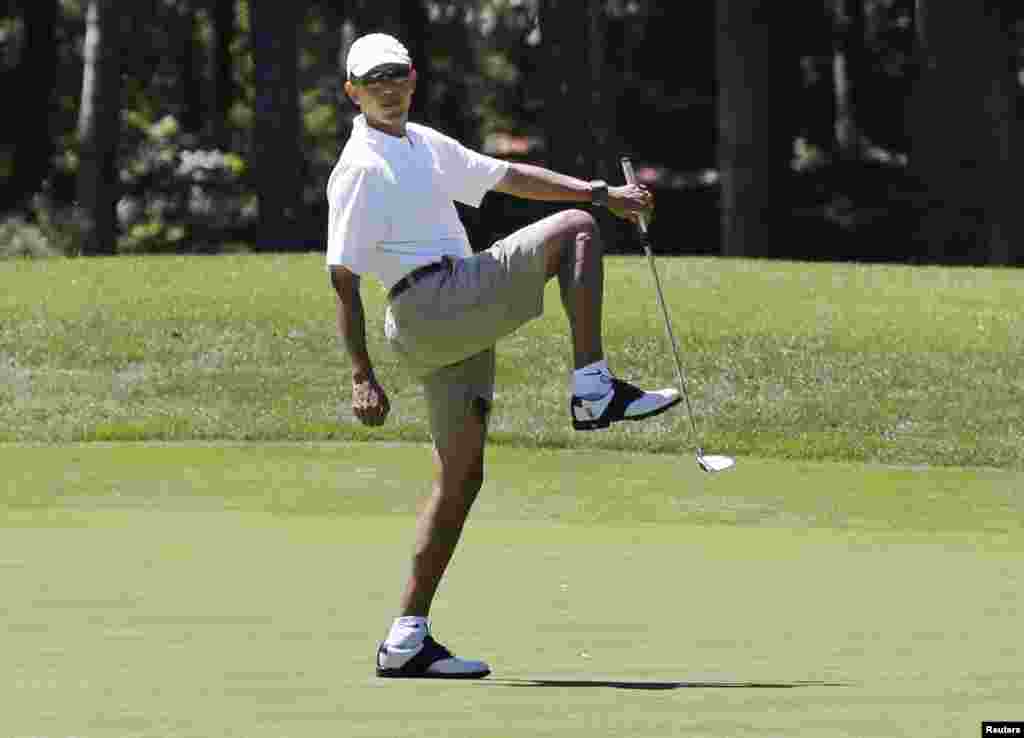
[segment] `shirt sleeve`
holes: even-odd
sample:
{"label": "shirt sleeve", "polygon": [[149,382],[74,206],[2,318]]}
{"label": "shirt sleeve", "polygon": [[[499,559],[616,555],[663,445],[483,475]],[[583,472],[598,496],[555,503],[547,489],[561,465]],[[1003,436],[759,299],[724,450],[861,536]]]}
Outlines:
{"label": "shirt sleeve", "polygon": [[479,207],[486,193],[495,187],[505,175],[510,167],[508,162],[485,155],[466,147],[453,138],[434,132],[436,147],[445,181],[453,200],[475,207]]}
{"label": "shirt sleeve", "polygon": [[388,220],[382,215],[388,211],[381,207],[379,190],[372,169],[354,165],[339,165],[328,184],[329,213],[327,251],[327,266],[342,265],[360,275],[369,269],[372,253],[380,241],[384,240],[388,229]]}

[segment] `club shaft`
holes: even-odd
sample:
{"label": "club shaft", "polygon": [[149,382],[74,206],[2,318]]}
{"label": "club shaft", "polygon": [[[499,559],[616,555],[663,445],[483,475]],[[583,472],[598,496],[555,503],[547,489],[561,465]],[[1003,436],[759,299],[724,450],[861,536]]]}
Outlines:
{"label": "club shaft", "polygon": [[699,442],[699,437],[690,400],[688,395],[687,386],[667,307],[664,297],[654,259],[653,253],[648,243],[645,235],[643,244],[657,292],[660,305],[664,318],[666,333],[672,349],[677,375],[686,405],[694,437]]}
{"label": "club shaft", "polygon": [[[673,354],[678,379],[687,409],[690,422],[694,437],[700,446],[700,440],[694,417],[692,406],[688,393],[685,377],[679,355],[678,348],[655,262],[654,255],[649,242],[646,217],[640,214],[639,221],[642,237],[642,243],[656,288],[659,304],[663,314],[666,332]],[[633,184],[636,180],[631,160],[623,156],[621,162],[627,183]]]}

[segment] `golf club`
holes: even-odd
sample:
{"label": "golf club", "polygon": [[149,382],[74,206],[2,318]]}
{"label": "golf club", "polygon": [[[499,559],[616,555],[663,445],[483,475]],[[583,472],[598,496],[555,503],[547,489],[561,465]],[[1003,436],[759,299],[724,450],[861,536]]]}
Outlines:
{"label": "golf club", "polygon": [[[672,349],[681,391],[685,401],[694,437],[697,441],[696,460],[702,470],[709,473],[724,471],[735,466],[735,459],[721,455],[705,455],[695,421],[692,407],[688,394],[684,375],[667,307],[665,302],[648,235],[648,227],[646,217],[641,214],[638,219],[642,243],[649,264],[665,323],[666,331]],[[632,184],[636,182],[635,174],[630,157],[621,157],[621,163],[627,183]]]}

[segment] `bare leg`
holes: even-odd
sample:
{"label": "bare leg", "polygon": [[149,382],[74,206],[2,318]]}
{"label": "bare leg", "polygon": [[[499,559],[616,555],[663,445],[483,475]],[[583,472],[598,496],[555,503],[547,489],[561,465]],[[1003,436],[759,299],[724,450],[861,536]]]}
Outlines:
{"label": "bare leg", "polygon": [[544,242],[548,278],[558,276],[562,302],[569,321],[574,354],[574,368],[578,369],[603,358],[602,330],[603,274],[603,246],[598,226],[590,214],[580,210],[567,210],[540,222],[550,228],[551,234]]}
{"label": "bare leg", "polygon": [[402,616],[427,616],[438,587],[459,540],[464,524],[483,482],[483,465],[486,424],[480,413],[471,412],[463,429],[444,452],[434,448],[435,476],[432,494],[419,514],[417,525],[417,535],[411,573],[400,604]]}
{"label": "bare leg", "polygon": [[[436,474],[432,494],[418,517],[416,544],[410,577],[401,602],[402,615],[426,617],[440,582],[457,545],[467,516],[483,483],[483,459],[487,423],[479,412],[469,413],[466,425],[446,450],[434,450]],[[582,210],[566,210],[527,227],[544,229],[540,235],[545,253],[547,279],[558,276],[563,305],[569,320],[576,368],[580,368],[603,358],[602,334],[603,252],[599,230],[592,216]]]}

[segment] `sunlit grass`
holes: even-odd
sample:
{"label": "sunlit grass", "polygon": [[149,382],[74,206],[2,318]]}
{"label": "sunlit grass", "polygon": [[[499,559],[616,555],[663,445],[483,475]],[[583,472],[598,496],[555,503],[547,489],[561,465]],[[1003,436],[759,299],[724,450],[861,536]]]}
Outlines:
{"label": "sunlit grass", "polygon": [[[1024,280],[1018,271],[797,263],[692,258],[658,259],[705,447],[745,456],[1015,467],[1024,465],[1024,312],[1019,297]],[[392,400],[393,414],[384,428],[369,430],[357,424],[350,414],[347,357],[334,334],[333,303],[320,254],[128,258],[0,262],[0,440],[27,441],[218,439],[428,439],[419,384],[398,365],[383,340],[383,290],[369,279],[364,288],[371,354]],[[679,451],[693,446],[685,411],[595,434],[573,433],[567,419],[569,347],[557,286],[550,283],[544,316],[499,344],[499,374],[491,437],[495,442],[534,446]],[[615,373],[648,386],[672,386],[675,374],[646,261],[639,257],[609,257],[606,272],[605,345]]]}
{"label": "sunlit grass", "polygon": [[605,736],[891,736],[921,733],[949,738],[973,733],[981,721],[1012,715],[1019,705],[1023,674],[1018,643],[1024,519],[1020,472],[744,459],[733,473],[705,476],[688,457],[491,447],[483,489],[431,613],[435,633],[461,655],[486,659],[495,670],[486,681],[384,683],[373,676],[373,653],[393,617],[409,562],[417,506],[430,487],[431,456],[425,443],[192,443],[0,445],[0,569],[6,598],[0,612],[0,685],[5,735],[122,738],[127,735],[346,738]]}

